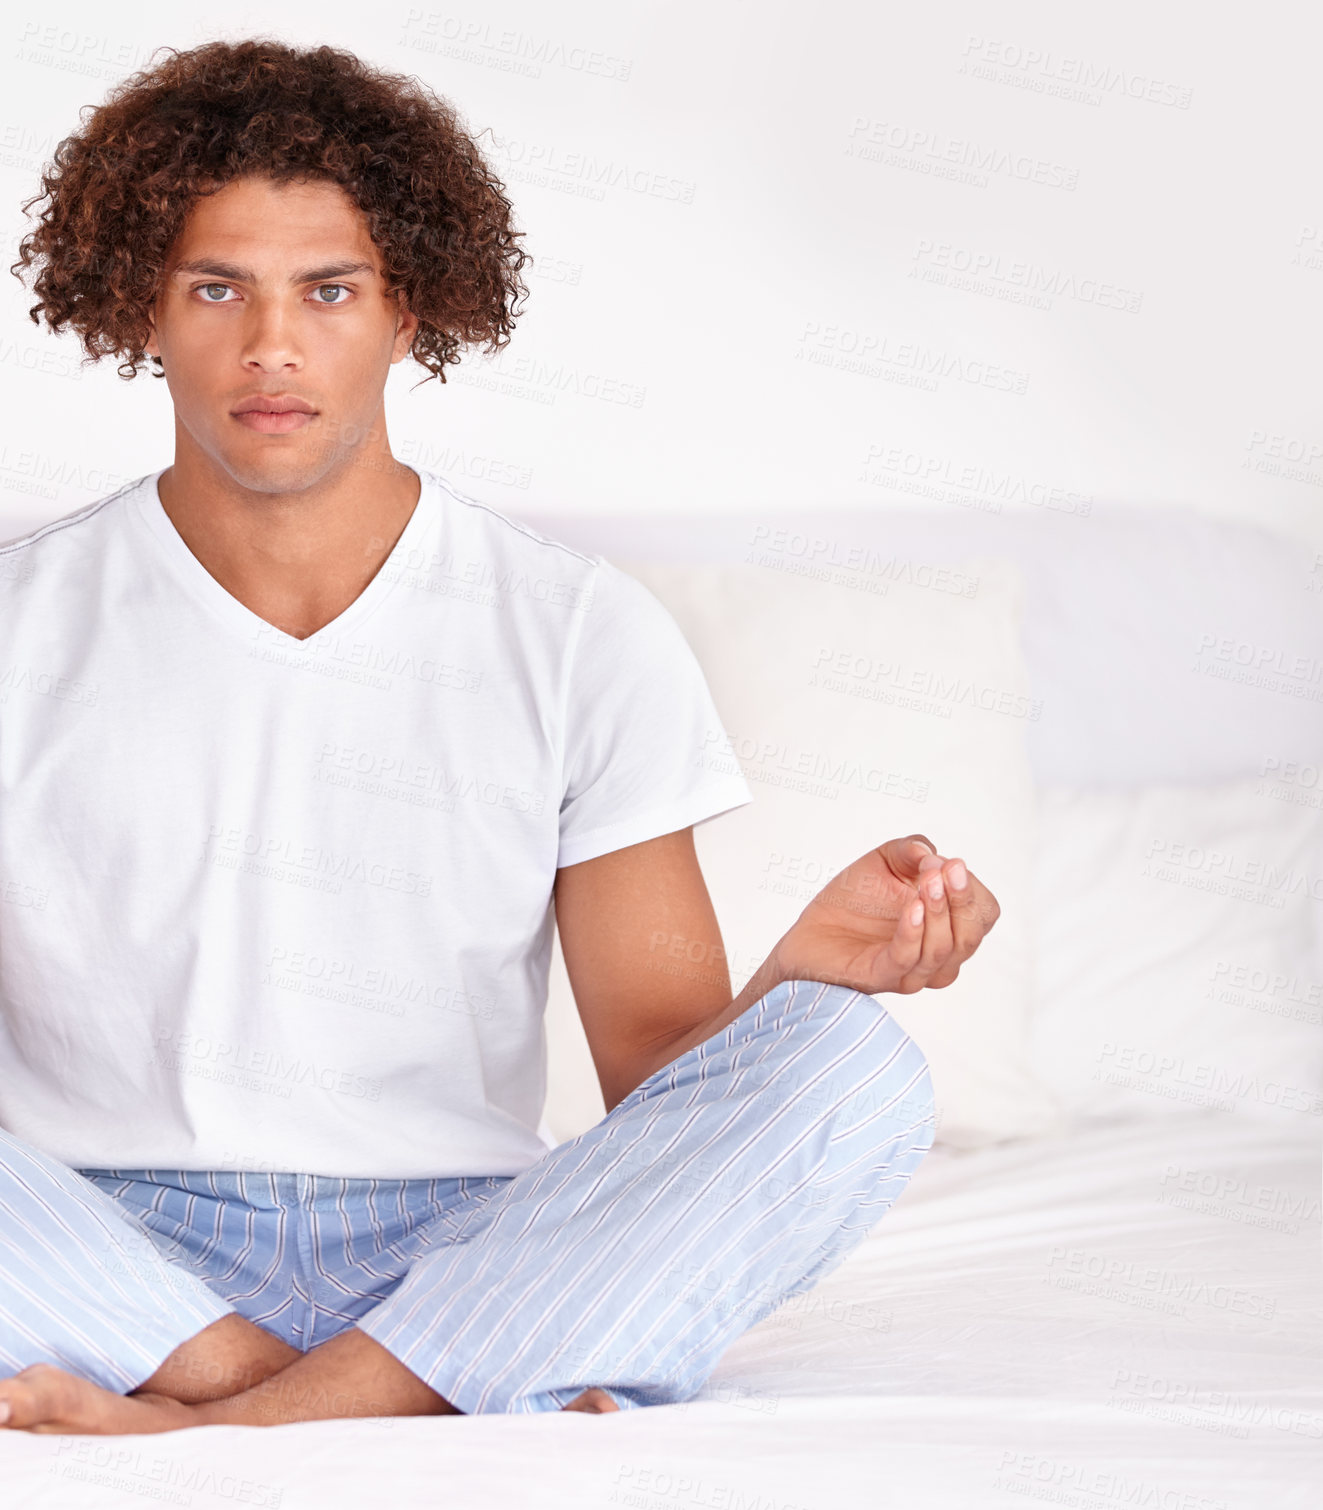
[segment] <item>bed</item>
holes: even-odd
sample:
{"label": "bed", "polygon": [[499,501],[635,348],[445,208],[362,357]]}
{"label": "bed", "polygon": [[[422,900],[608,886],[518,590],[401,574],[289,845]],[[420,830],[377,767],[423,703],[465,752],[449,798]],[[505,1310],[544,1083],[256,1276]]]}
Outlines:
{"label": "bed", "polygon": [[[930,739],[937,780],[927,816],[954,853],[985,857],[1021,921],[946,1013],[920,996],[895,1004],[932,1059],[943,1098],[938,1140],[893,1209],[834,1273],[741,1336],[693,1401],[602,1417],[571,1414],[314,1423],[261,1430],[214,1428],[149,1438],[7,1437],[5,1507],[426,1505],[663,1510],[833,1510],[847,1506],[966,1510],[1044,1502],[1100,1510],[1314,1510],[1323,1500],[1323,830],[1321,826],[1323,575],[1314,551],[1272,533],[1175,509],[970,513],[959,509],[657,518],[530,516],[531,528],[635,570],[669,604],[704,663],[728,727],[743,728],[752,663],[734,661],[716,604],[766,603],[789,622],[815,608],[813,579],[857,617],[852,644],[883,612],[863,584],[885,558],[926,568],[885,598],[902,621],[977,600],[960,582],[981,581],[987,642],[1001,713],[919,708],[901,728],[876,699],[837,697],[856,738],[869,702],[911,761]],[[803,809],[770,779],[754,786],[762,825],[783,836],[780,888],[751,899],[749,877],[768,868],[732,815],[695,831],[736,967],[802,905],[814,862],[832,858],[858,821],[891,822],[893,811],[838,798]],[[552,961],[547,1140],[570,1136],[601,1114],[559,961]],[[973,745],[996,787],[962,785],[959,763]],[[999,1023],[997,1057],[977,1037],[987,1017]]]}
{"label": "bed", "polygon": [[[613,1505],[688,1510],[820,1510],[852,1505],[962,1510],[1040,1502],[1080,1506],[1316,1510],[1323,1473],[1318,1142],[1190,1111],[1162,1127],[1098,1122],[1053,1139],[1026,1140],[966,1154],[934,1148],[896,1207],[832,1276],[742,1336],[693,1402],[612,1416],[488,1417],[309,1424],[261,1430],[215,1428],[147,1439],[13,1437],[5,1442],[7,1507],[138,1505],[150,1501],[199,1506],[450,1505],[570,1510]],[[1281,1195],[1274,1209],[1182,1189],[1171,1168],[1203,1168]],[[1152,1283],[1155,1264],[1171,1283]]]}

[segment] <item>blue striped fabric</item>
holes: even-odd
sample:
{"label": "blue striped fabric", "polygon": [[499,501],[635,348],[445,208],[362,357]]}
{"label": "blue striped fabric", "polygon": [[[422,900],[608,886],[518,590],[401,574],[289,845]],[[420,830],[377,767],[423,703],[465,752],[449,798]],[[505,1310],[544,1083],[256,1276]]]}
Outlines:
{"label": "blue striped fabric", "polygon": [[5,1376],[37,1362],[50,1362],[117,1392],[128,1392],[150,1376],[178,1345],[233,1309],[194,1275],[168,1261],[148,1235],[116,1202],[62,1163],[0,1131],[0,1370]]}
{"label": "blue striped fabric", "polygon": [[[689,1400],[735,1337],[836,1267],[897,1199],[932,1141],[935,1119],[929,1068],[919,1047],[875,998],[837,986],[792,980],[776,986],[722,1030],[654,1074],[594,1126],[515,1176],[388,1180],[242,1172],[64,1171],[39,1205],[13,1197],[34,1164],[54,1164],[8,1140],[0,1180],[0,1219],[33,1232],[37,1253],[60,1250],[59,1282],[43,1290],[38,1257],[23,1267],[0,1255],[0,1360],[14,1368],[46,1358],[120,1390],[142,1382],[179,1342],[230,1307],[304,1350],[358,1324],[464,1414],[558,1411],[590,1385],[602,1386],[624,1409]],[[135,1283],[117,1285],[112,1306],[87,1307],[81,1293],[105,1295],[98,1277],[118,1243]]]}

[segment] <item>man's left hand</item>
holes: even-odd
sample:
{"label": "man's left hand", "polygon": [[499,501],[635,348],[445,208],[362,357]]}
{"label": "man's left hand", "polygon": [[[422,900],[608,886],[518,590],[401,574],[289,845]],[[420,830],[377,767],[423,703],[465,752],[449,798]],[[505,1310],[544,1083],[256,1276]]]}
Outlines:
{"label": "man's left hand", "polygon": [[[922,834],[883,843],[840,872],[814,897],[776,947],[772,957],[782,979],[821,980],[872,994],[887,992],[909,994],[926,987],[948,986],[1001,914],[994,895],[956,858],[943,858]],[[912,918],[921,903],[920,920]]]}

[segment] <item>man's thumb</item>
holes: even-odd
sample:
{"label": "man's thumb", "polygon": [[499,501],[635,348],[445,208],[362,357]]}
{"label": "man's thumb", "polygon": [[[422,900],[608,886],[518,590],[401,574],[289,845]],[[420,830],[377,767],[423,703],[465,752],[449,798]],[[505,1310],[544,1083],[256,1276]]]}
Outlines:
{"label": "man's thumb", "polygon": [[928,855],[935,855],[937,851],[931,840],[921,834],[914,834],[894,841],[885,847],[891,852],[894,869],[903,874],[918,877],[920,861]]}

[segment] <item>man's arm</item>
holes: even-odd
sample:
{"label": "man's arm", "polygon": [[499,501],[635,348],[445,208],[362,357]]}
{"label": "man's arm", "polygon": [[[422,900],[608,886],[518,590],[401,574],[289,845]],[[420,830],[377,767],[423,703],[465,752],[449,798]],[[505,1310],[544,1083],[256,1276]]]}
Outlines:
{"label": "man's arm", "polygon": [[716,915],[695,854],[691,827],[558,870],[554,895],[563,955],[608,1112],[653,1073],[722,1029],[783,980],[802,979],[837,983],[871,994],[889,991],[903,993],[950,984],[999,916],[997,900],[959,860],[941,856],[923,835],[888,841],[846,868],[817,894],[734,1000]]}
{"label": "man's arm", "polygon": [[[608,1111],[657,1069],[678,1056],[667,1047],[704,1026],[732,1004],[730,977],[716,915],[695,852],[692,826],[558,870],[554,890],[555,911],[567,972]],[[750,1005],[772,982],[749,998]]]}

